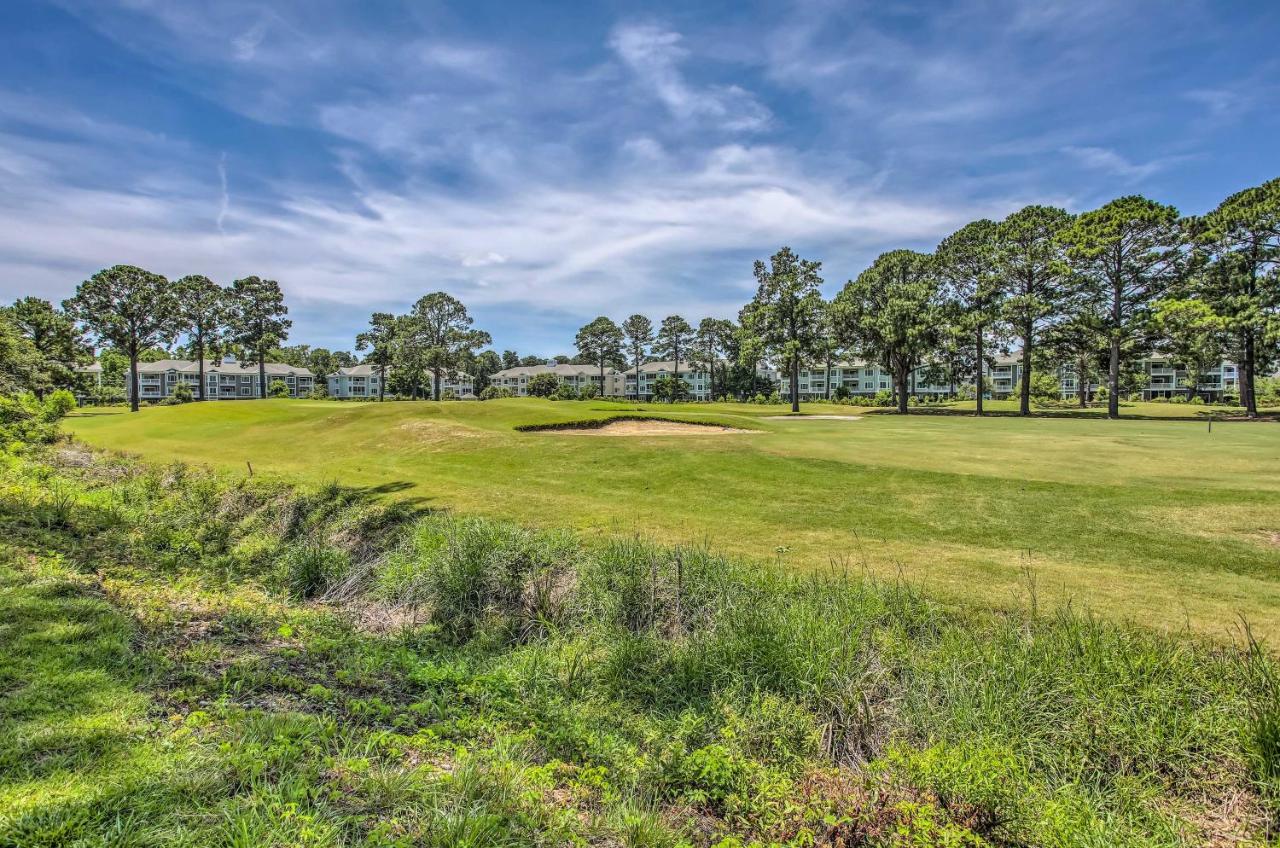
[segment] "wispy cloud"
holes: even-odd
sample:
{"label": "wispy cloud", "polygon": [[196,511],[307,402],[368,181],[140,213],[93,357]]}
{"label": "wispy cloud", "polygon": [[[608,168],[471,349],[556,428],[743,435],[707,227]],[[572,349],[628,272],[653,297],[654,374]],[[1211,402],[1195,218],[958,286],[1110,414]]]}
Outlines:
{"label": "wispy cloud", "polygon": [[689,82],[681,70],[681,65],[690,54],[683,46],[681,33],[652,24],[626,24],[615,27],[608,44],[636,77],[640,84],[663,103],[675,117],[683,121],[704,120],[724,129],[737,131],[762,129],[768,125],[771,113],[751,93],[736,85],[715,85],[697,86]]}
{"label": "wispy cloud", "polygon": [[255,57],[257,50],[267,33],[269,23],[265,20],[261,20],[232,39],[231,43],[234,57],[241,61],[250,61]]}
{"label": "wispy cloud", "polygon": [[1083,167],[1112,175],[1130,183],[1139,182],[1190,157],[1183,155],[1161,157],[1143,162],[1133,162],[1110,148],[1087,146],[1067,146],[1062,148],[1062,152],[1075,160]]}
{"label": "wispy cloud", "polygon": [[230,197],[228,185],[227,160],[225,151],[220,154],[218,165],[218,173],[221,193],[220,195],[218,213],[216,219],[216,225],[219,232],[225,234],[224,223],[230,209]]}

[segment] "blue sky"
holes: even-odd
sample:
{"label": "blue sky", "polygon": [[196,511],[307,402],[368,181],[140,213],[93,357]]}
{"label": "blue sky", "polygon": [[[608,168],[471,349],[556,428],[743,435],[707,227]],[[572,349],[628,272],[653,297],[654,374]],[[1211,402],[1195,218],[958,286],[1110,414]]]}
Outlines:
{"label": "blue sky", "polygon": [[295,323],[292,341],[347,349],[373,310],[403,311],[420,294],[444,289],[464,300],[498,347],[543,354],[570,351],[575,328],[600,313],[731,317],[752,294],[751,263],[785,244],[822,261],[829,295],[885,249],[927,249],[965,222],[1039,202],[1086,210],[1120,194],[1143,193],[1194,214],[1236,190],[1280,175],[1280,3],[1011,0],[960,2],[595,4],[526,2],[179,2],[167,0],[8,0],[0,5],[0,296],[66,297],[83,278],[108,264],[138,264],[170,277],[202,272],[224,283],[248,274],[274,277],[284,285]]}

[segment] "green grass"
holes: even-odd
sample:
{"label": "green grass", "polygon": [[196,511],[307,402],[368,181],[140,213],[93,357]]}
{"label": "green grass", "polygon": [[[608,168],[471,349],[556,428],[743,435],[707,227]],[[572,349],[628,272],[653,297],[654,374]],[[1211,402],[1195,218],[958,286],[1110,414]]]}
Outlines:
{"label": "green grass", "polygon": [[1262,843],[1280,815],[1280,668],[1259,646],[1166,635],[1043,604],[1001,614],[943,607],[908,583],[811,574],[631,538],[585,545],[575,536],[471,516],[420,514],[367,491],[221,479],[178,465],[158,467],[96,457],[72,448],[0,457],[0,846],[522,846],[603,845],[642,848],[764,846],[1171,846]]}
{"label": "green grass", "polygon": [[[599,539],[640,535],[668,543],[703,542],[728,553],[779,559],[795,570],[903,575],[944,599],[1003,607],[1024,602],[1031,582],[1045,602],[1075,604],[1167,630],[1191,629],[1225,638],[1244,616],[1263,636],[1280,638],[1280,450],[1280,431],[1270,422],[1184,420],[1121,420],[862,414],[857,421],[796,420],[782,407],[727,404],[673,406],[517,399],[482,403],[261,401],[149,408],[136,415],[100,409],[67,420],[73,434],[93,445],[138,453],[146,458],[207,464],[233,475],[254,474],[306,483],[358,486],[433,508],[512,520],[524,525],[570,529]],[[725,424],[756,432],[672,437],[622,437],[515,431],[520,426],[645,414]],[[1126,406],[1129,414],[1200,413],[1200,408],[1166,404]],[[805,404],[805,413],[859,415],[857,407]]]}

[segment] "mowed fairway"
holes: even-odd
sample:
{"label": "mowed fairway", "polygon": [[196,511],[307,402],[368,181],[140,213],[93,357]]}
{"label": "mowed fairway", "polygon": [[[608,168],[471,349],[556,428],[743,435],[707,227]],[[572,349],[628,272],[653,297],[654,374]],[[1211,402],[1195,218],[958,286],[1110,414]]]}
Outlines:
{"label": "mowed fairway", "polygon": [[[591,534],[639,534],[669,542],[694,542],[803,569],[835,568],[909,578],[945,599],[991,606],[1026,605],[1033,583],[1042,607],[1066,601],[1163,629],[1191,629],[1227,638],[1245,617],[1259,634],[1280,639],[1280,423],[1187,421],[865,415],[855,420],[795,419],[782,407],[739,405],[654,405],[514,399],[481,403],[261,401],[147,408],[135,416],[114,408],[72,416],[68,427],[87,443],[159,459],[208,464],[236,474],[278,475],[291,481],[369,487],[434,508],[484,514]],[[516,426],[640,414],[719,423],[756,432],[695,435],[596,435],[515,431]],[[857,416],[855,408],[805,404],[806,414]]]}

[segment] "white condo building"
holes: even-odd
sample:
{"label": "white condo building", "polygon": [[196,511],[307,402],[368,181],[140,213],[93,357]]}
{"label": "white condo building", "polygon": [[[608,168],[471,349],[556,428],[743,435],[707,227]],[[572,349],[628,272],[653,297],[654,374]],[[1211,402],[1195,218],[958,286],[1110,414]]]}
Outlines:
{"label": "white condo building", "polygon": [[[238,362],[234,357],[227,356],[220,360],[206,360],[204,364],[206,398],[212,400],[252,399],[260,397],[258,363]],[[191,387],[193,396],[199,397],[199,362],[177,358],[138,364],[139,399],[143,401],[164,399],[171,396],[178,385],[186,384]],[[305,368],[279,363],[264,363],[268,392],[272,383],[278,380],[287,386],[291,397],[300,397],[309,394],[314,384],[314,374]],[[130,375],[126,370],[125,377],[126,397],[132,393]]]}
{"label": "white condo building", "polygon": [[[345,399],[378,398],[379,394],[380,382],[383,378],[377,365],[361,364],[340,369],[327,377],[327,386],[330,397]],[[461,372],[450,372],[442,375],[441,393],[450,392],[459,399],[475,399],[473,377]],[[428,371],[423,389],[429,394],[433,389],[433,375]],[[393,370],[388,367],[385,371],[385,379],[389,381]],[[385,394],[389,387],[383,387]]]}

